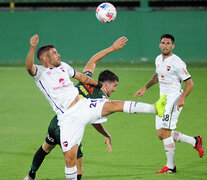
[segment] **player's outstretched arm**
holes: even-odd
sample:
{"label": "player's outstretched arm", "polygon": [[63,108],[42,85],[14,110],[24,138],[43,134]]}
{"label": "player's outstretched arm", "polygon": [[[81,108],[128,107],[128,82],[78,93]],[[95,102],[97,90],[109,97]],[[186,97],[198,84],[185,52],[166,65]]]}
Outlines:
{"label": "player's outstretched arm", "polygon": [[159,74],[155,73],[148,83],[141,89],[140,89],[135,93],[134,97],[137,97],[138,98],[144,95],[145,91],[150,87],[157,83],[158,81],[158,75]]}
{"label": "player's outstretched arm", "polygon": [[94,73],[96,66],[97,63],[105,56],[110,53],[118,50],[123,48],[126,44],[126,42],[129,40],[125,37],[121,37],[119,38],[109,47],[99,52],[93,56],[91,58],[86,65],[83,71],[84,72],[88,71]]}
{"label": "player's outstretched arm", "polygon": [[80,72],[76,71],[75,74],[74,78],[78,80],[79,81],[84,84],[88,84],[92,85],[97,86],[100,88],[102,87],[102,83],[98,82],[92,78]]}
{"label": "player's outstretched arm", "polygon": [[30,49],[27,56],[25,66],[30,75],[35,75],[36,73],[37,68],[34,64],[34,59],[36,46],[38,45],[39,40],[39,36],[36,34],[30,38]]}
{"label": "player's outstretched arm", "polygon": [[95,129],[104,136],[106,137],[105,140],[105,144],[109,145],[108,146],[107,150],[109,151],[107,152],[112,152],[111,140],[111,136],[108,132],[104,127],[102,124],[92,124]]}

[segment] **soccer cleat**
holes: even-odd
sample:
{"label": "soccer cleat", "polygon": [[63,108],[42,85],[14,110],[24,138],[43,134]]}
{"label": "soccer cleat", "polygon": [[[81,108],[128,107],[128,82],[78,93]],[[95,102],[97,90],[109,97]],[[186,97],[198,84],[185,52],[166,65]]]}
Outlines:
{"label": "soccer cleat", "polygon": [[195,148],[198,152],[201,159],[204,153],[204,150],[202,146],[202,137],[200,136],[196,136],[194,137],[196,141],[195,147],[194,145],[194,150]]}
{"label": "soccer cleat", "polygon": [[167,100],[167,95],[165,94],[163,94],[160,98],[155,104],[156,112],[157,110],[157,115],[161,117],[164,116],[165,108]]}
{"label": "soccer cleat", "polygon": [[166,166],[164,166],[160,171],[156,171],[155,173],[160,174],[175,173],[176,173],[176,167],[175,165],[174,169],[170,169]]}
{"label": "soccer cleat", "polygon": [[32,178],[28,175],[22,180],[35,180]]}

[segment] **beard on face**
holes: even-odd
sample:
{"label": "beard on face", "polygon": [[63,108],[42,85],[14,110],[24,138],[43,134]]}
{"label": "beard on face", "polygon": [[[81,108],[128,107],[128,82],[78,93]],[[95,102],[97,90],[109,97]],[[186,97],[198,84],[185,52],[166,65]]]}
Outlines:
{"label": "beard on face", "polygon": [[172,52],[170,51],[166,51],[162,50],[162,54],[165,56],[167,56]]}

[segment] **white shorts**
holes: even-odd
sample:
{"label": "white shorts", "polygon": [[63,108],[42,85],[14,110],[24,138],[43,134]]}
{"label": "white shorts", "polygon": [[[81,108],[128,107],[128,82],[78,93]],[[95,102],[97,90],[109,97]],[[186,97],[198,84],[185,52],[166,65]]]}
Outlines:
{"label": "white shorts", "polygon": [[58,117],[58,124],[60,127],[60,141],[63,152],[69,151],[73,146],[77,144],[79,145],[83,137],[85,126],[88,124],[102,123],[107,121],[107,117],[102,117],[101,115],[103,106],[106,101],[109,101],[106,99],[88,99],[84,98],[84,99],[79,100],[75,105],[67,110],[63,115],[59,116]]}
{"label": "white shorts", "polygon": [[173,95],[167,95],[167,103],[165,109],[165,113],[163,117],[160,117],[156,115],[156,128],[157,130],[163,128],[167,129],[171,129],[172,130],[176,128],[176,123],[177,125],[179,115],[182,110],[182,108],[179,108],[179,112],[177,109],[177,103],[180,96],[175,94]]}

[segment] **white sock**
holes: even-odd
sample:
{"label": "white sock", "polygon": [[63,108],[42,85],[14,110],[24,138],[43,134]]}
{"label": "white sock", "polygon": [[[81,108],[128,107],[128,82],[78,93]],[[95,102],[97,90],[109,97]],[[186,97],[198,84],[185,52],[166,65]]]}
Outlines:
{"label": "white sock", "polygon": [[78,167],[74,166],[70,168],[67,168],[65,165],[65,172],[66,180],[77,180],[77,168]]}
{"label": "white sock", "polygon": [[196,141],[194,137],[191,137],[181,133],[181,132],[176,131],[172,131],[171,134],[174,140],[174,141],[179,142],[183,142],[193,145],[191,146],[195,146]]}
{"label": "white sock", "polygon": [[167,164],[166,166],[170,169],[174,169],[174,157],[175,145],[174,141],[172,137],[168,137],[170,138],[167,138],[163,140],[164,146],[166,152],[167,160]]}
{"label": "white sock", "polygon": [[131,113],[129,114],[134,113],[156,113],[156,110],[154,105],[140,102],[130,101],[125,101],[124,103],[123,112],[127,113]]}

